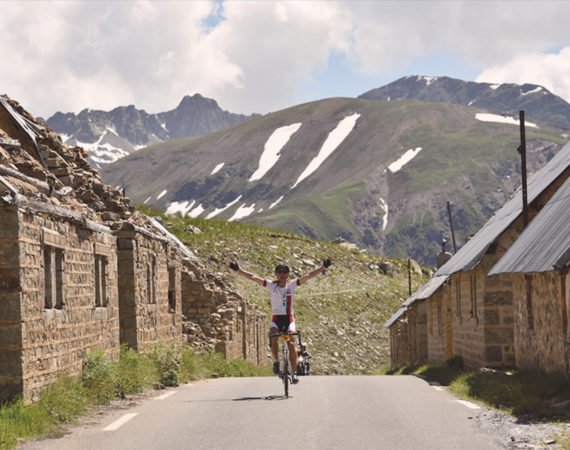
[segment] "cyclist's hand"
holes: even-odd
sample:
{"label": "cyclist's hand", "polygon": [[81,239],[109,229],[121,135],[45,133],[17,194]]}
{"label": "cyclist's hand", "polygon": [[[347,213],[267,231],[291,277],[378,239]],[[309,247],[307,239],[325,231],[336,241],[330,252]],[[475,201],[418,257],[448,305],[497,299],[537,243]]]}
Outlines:
{"label": "cyclist's hand", "polygon": [[239,266],[238,263],[234,262],[235,261],[230,261],[229,264],[230,269],[235,270],[233,271],[237,271],[239,270]]}
{"label": "cyclist's hand", "polygon": [[323,265],[326,269],[327,268],[332,264],[332,261],[330,257],[326,257],[328,258],[323,261]]}

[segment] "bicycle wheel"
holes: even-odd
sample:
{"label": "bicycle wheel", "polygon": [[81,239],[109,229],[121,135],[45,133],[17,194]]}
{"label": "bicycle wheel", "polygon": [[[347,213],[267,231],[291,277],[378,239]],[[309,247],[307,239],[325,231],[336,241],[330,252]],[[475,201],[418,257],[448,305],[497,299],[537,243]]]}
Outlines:
{"label": "bicycle wheel", "polygon": [[289,384],[289,372],[288,355],[288,351],[284,351],[283,358],[283,377],[284,389],[285,397],[288,398]]}

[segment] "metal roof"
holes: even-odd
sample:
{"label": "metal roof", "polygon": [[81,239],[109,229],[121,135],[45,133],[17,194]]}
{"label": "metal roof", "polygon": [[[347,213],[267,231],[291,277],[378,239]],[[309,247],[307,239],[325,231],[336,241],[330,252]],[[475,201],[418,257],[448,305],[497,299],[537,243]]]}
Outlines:
{"label": "metal roof", "polygon": [[566,181],[532,221],[500,260],[492,269],[489,274],[543,272],[561,269],[570,265],[570,177]]}
{"label": "metal roof", "polygon": [[[490,246],[519,216],[522,212],[522,193],[520,189],[509,199],[501,209],[497,211],[475,235],[472,239],[465,244],[449,261],[439,268],[435,275],[450,275],[459,271],[469,271],[478,265]],[[570,167],[570,143],[568,143],[540,170],[531,177],[528,183],[527,194],[529,206],[566,168]]]}
{"label": "metal roof", "polygon": [[428,298],[447,281],[450,276],[444,275],[442,276],[437,276],[433,277],[418,289],[404,302],[400,308],[389,320],[385,322],[384,327],[389,328],[408,308],[410,306],[417,301],[424,300]]}

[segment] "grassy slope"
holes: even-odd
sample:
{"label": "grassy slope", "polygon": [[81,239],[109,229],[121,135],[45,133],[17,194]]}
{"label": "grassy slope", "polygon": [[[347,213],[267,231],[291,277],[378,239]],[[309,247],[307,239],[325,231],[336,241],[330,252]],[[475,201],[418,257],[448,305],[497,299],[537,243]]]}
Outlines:
{"label": "grassy slope", "polygon": [[[265,289],[235,274],[226,268],[226,261],[230,258],[236,258],[245,269],[263,277],[272,278],[273,267],[282,260],[292,267],[292,276],[301,276],[317,266],[329,254],[336,263],[324,274],[312,279],[296,293],[295,315],[308,347],[309,352],[313,355],[312,366],[315,373],[326,374],[338,373],[343,374],[369,373],[378,367],[389,363],[389,333],[382,325],[398,308],[401,303],[408,295],[407,260],[387,260],[383,257],[365,254],[331,243],[314,240],[289,233],[235,222],[174,217],[166,217],[163,222],[170,229],[198,255],[204,265],[214,272],[224,272],[238,292],[260,305],[264,312],[270,314],[268,296]],[[393,277],[384,275],[377,265],[383,261],[392,263],[395,269]],[[413,290],[426,281],[424,275],[413,274]],[[189,224],[197,226],[203,232],[199,235],[184,231]]]}

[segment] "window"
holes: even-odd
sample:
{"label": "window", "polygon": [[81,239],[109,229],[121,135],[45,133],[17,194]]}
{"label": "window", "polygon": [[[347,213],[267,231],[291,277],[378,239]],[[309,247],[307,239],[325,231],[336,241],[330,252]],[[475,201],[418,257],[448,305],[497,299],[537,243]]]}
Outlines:
{"label": "window", "polygon": [[169,310],[173,313],[176,309],[176,269],[173,267],[168,269],[169,278],[168,293],[168,298]]}
{"label": "window", "polygon": [[95,307],[107,307],[108,302],[107,293],[108,262],[107,256],[95,254]]}
{"label": "window", "polygon": [[153,256],[151,262],[147,263],[147,294],[149,303],[156,303],[156,284],[155,280],[156,274],[156,257]]}
{"label": "window", "polygon": [[44,248],[44,253],[45,307],[47,309],[51,309],[55,308],[60,309],[65,305],[63,288],[64,276],[64,250],[51,246],[46,245]]}
{"label": "window", "polygon": [[475,318],[478,318],[477,304],[477,276],[472,274],[471,279],[471,316]]}

